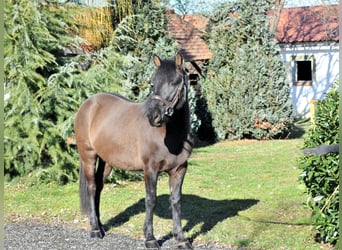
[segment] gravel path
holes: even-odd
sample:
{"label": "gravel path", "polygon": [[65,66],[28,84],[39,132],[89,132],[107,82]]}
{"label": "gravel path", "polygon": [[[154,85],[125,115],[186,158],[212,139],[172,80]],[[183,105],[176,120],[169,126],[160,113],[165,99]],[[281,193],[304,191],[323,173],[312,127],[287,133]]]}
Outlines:
{"label": "gravel path", "polygon": [[[48,225],[29,223],[22,223],[18,224],[8,224],[4,226],[4,249],[43,250],[48,249],[61,250],[68,249],[107,250],[135,250],[144,249],[144,239],[132,239],[126,236],[109,233],[102,239],[94,239],[90,238],[89,232],[81,229],[74,229],[64,225]],[[163,242],[161,250],[174,249],[176,242],[174,240],[168,239]],[[228,250],[230,248],[221,248],[211,245],[206,245],[202,244],[200,245],[194,245],[194,249],[224,249]]]}

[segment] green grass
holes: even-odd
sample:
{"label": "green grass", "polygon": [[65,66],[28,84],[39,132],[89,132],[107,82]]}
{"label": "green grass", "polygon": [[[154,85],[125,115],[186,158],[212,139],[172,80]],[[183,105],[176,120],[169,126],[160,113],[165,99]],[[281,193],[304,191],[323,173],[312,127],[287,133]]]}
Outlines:
{"label": "green grass", "polygon": [[[190,159],[189,169],[184,182],[183,191],[183,223],[187,237],[193,238],[195,243],[212,243],[234,247],[245,247],[255,249],[325,249],[329,247],[314,242],[312,238],[312,228],[310,224],[310,211],[304,207],[306,197],[304,186],[297,181],[300,171],[297,167],[297,161],[303,141],[299,138],[289,140],[259,141],[250,140],[246,141],[223,142],[210,146],[196,149]],[[6,183],[5,188],[5,222],[19,222],[27,220],[51,223],[64,223],[80,228],[88,228],[88,221],[79,214],[78,185],[74,184],[59,186],[53,184],[29,187],[20,183]],[[142,229],[144,217],[144,203],[143,199],[145,194],[143,182],[127,182],[120,185],[107,184],[103,191],[101,207],[101,218],[110,232],[120,233],[139,238],[143,238]],[[166,175],[162,175],[158,183],[158,204],[156,209],[154,223],[156,236],[161,237],[170,233],[172,229],[171,213],[169,209],[168,198],[168,180]]]}

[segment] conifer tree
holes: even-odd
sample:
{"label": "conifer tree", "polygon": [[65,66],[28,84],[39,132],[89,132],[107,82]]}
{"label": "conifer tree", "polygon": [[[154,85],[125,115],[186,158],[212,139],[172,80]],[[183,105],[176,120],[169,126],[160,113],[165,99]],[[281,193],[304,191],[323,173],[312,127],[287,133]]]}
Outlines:
{"label": "conifer tree", "polygon": [[[5,166],[5,175],[10,176],[24,175],[31,172],[39,167],[45,167],[50,164],[54,151],[51,143],[52,137],[44,137],[48,129],[57,119],[53,111],[55,106],[47,108],[43,105],[44,99],[42,93],[48,87],[47,78],[58,70],[63,61],[59,56],[63,47],[71,42],[69,35],[71,19],[65,9],[59,4],[45,1],[18,0],[5,0],[5,6],[4,21],[5,25],[4,56],[5,103],[4,108],[5,121],[4,128],[4,138],[5,152],[4,156]],[[51,147],[46,147],[50,143]]]}
{"label": "conifer tree", "polygon": [[290,88],[286,76],[285,68],[269,28],[269,22],[267,14],[271,6],[271,0],[254,1],[241,0],[231,3],[227,3],[219,6],[209,18],[209,43],[213,56],[209,63],[206,80],[202,84],[203,92],[213,119],[213,126],[217,135],[218,139],[226,139],[253,138],[262,139],[283,137],[288,134],[293,122],[293,110],[290,98]]}

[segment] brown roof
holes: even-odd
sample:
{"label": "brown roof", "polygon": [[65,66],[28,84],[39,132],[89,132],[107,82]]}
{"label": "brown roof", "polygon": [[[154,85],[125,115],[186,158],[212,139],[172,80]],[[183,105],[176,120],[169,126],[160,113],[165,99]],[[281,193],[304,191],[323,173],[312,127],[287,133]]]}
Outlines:
{"label": "brown roof", "polygon": [[198,15],[186,15],[183,17],[185,21],[190,23],[198,29],[199,31],[204,32],[205,32],[206,27],[208,23],[208,19],[204,16]]}
{"label": "brown roof", "polygon": [[282,9],[276,33],[276,38],[279,43],[290,43],[311,42],[334,41],[339,41],[339,35],[338,31],[339,27],[339,5],[328,5],[326,6],[296,7],[297,8],[286,8]]}
{"label": "brown roof", "polygon": [[185,61],[196,61],[210,59],[212,55],[207,44],[202,37],[204,33],[205,28],[207,24],[207,19],[202,16],[188,15],[183,17],[178,15],[171,11],[167,13],[169,20],[169,26],[168,31],[178,44],[178,48],[182,54]]}

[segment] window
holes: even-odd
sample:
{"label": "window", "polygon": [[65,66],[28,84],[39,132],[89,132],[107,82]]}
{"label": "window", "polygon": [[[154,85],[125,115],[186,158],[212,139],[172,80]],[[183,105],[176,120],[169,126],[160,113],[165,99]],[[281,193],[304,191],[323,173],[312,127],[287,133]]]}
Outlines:
{"label": "window", "polygon": [[313,78],[313,60],[307,60],[303,59],[305,60],[295,60],[295,67],[293,77],[293,85],[296,86],[312,86]]}
{"label": "window", "polygon": [[296,62],[297,66],[297,81],[312,81],[312,70],[311,61],[298,61]]}
{"label": "window", "polygon": [[189,79],[190,85],[197,85],[198,81],[198,77],[199,78],[197,74],[189,74]]}

